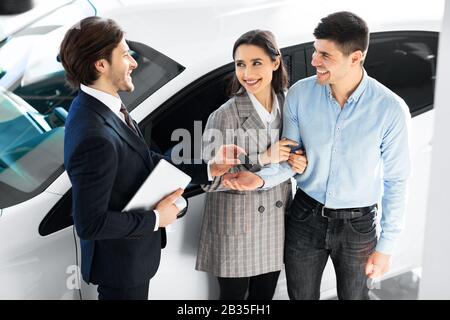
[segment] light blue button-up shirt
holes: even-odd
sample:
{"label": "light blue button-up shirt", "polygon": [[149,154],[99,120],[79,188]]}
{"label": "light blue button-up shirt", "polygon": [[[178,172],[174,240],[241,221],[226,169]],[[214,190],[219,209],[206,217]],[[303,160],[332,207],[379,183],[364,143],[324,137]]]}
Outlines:
{"label": "light blue button-up shirt", "polygon": [[[288,92],[285,103],[283,119],[283,137],[296,141],[305,149],[308,160],[308,165],[304,173],[295,175],[297,186],[313,198],[331,208],[352,208],[369,206],[381,202],[382,213],[381,222],[381,233],[376,250],[382,253],[391,254],[395,241],[403,226],[406,187],[410,169],[409,138],[408,129],[411,117],[406,103],[398,96],[374,79],[368,76],[364,70],[363,80],[342,108],[334,98],[329,85],[321,85],[316,82],[316,75],[299,81],[292,86]],[[265,181],[264,190],[277,185],[295,174],[288,163],[268,165],[258,173]]]}

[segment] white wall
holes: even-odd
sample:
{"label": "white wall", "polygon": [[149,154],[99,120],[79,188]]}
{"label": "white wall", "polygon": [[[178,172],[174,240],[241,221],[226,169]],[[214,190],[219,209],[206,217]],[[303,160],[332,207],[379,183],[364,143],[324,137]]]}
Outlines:
{"label": "white wall", "polygon": [[435,98],[435,117],[430,186],[429,191],[423,260],[423,269],[419,295],[419,299],[450,299],[450,190],[449,186],[450,182],[450,128],[449,124],[450,118],[450,1],[446,1],[442,32],[439,39],[438,63]]}

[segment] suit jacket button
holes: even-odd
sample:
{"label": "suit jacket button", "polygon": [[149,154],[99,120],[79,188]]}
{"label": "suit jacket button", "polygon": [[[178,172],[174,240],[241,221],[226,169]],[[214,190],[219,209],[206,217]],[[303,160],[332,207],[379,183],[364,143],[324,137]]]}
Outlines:
{"label": "suit jacket button", "polygon": [[276,202],[276,207],[281,208],[283,206],[283,202],[279,200],[279,201]]}
{"label": "suit jacket button", "polygon": [[264,206],[260,206],[258,209],[259,212],[262,213],[266,210],[265,209]]}

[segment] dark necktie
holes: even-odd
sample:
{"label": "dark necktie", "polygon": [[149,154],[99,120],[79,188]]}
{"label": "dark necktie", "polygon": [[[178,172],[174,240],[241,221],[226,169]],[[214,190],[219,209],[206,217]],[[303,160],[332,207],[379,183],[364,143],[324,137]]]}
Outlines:
{"label": "dark necktie", "polygon": [[129,128],[132,129],[133,132],[137,133],[130,115],[129,114],[124,104],[121,104],[120,112],[124,115],[125,121]]}

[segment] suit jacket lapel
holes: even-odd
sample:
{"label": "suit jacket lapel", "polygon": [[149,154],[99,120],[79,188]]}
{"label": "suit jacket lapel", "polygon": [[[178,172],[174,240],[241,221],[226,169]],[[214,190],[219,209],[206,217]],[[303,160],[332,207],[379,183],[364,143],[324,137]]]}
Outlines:
{"label": "suit jacket lapel", "polygon": [[133,118],[132,120],[133,124],[136,131],[138,135],[144,142],[145,144],[145,140],[143,135],[137,123]]}
{"label": "suit jacket lapel", "polygon": [[150,158],[148,148],[138,127],[134,120],[133,121],[137,130],[138,136],[105,105],[102,102],[80,90],[78,94],[80,98],[80,102],[87,107],[101,116],[110,127],[140,155],[144,162],[147,167],[151,170],[150,165]]}

